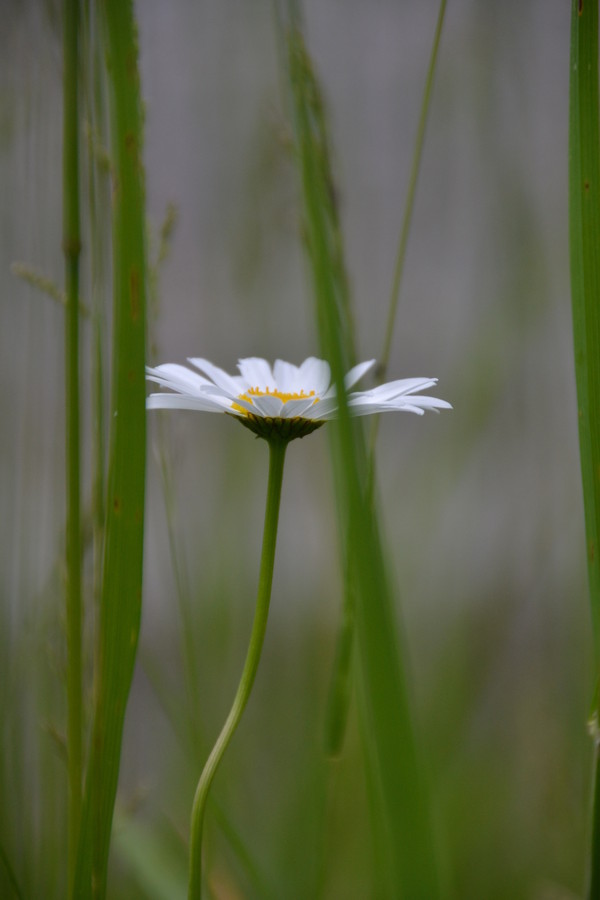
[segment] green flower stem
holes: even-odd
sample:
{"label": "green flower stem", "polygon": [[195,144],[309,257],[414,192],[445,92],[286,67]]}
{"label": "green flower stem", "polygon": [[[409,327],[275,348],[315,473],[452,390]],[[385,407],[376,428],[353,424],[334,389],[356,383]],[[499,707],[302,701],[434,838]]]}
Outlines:
{"label": "green flower stem", "polygon": [[70,890],[74,877],[77,842],[80,823],[82,798],[82,623],[80,511],[79,316],[79,259],[80,253],[78,88],[79,0],[65,0],[64,8],[63,157],[63,249],[65,260],[66,300],[65,336],[66,420],[66,491],[67,495],[66,562],[67,581],[66,592],[67,645],[68,651],[67,679],[68,813],[68,881]]}
{"label": "green flower stem", "polygon": [[233,704],[220,734],[208,758],[198,784],[193,804],[191,822],[189,880],[188,900],[201,900],[202,862],[201,858],[203,821],[208,794],[216,771],[242,716],[251,692],[257,670],[265,634],[271,594],[284,462],[287,441],[272,437],[268,440],[270,453],[268,484],[258,590],[255,614],[249,646],[242,674]]}

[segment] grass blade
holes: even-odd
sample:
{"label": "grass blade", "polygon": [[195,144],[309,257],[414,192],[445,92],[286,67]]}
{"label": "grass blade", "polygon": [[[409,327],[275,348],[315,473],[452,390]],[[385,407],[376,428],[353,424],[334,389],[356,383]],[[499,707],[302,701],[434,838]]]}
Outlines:
{"label": "grass blade", "polygon": [[384,381],[389,359],[398,305],[414,202],[424,142],[427,117],[430,105],[433,83],[446,7],[446,0],[440,0],[438,15],[419,119],[409,179],[408,191],[405,206],[394,273],[383,348],[379,363],[379,377]]}
{"label": "grass blade", "polygon": [[402,667],[389,578],[380,538],[377,513],[368,488],[364,432],[359,423],[349,417],[343,383],[344,374],[355,355],[341,239],[329,161],[327,134],[320,91],[297,23],[289,34],[289,71],[304,211],[304,220],[322,350],[330,362],[340,401],[339,429],[330,429],[334,435],[334,465],[337,473],[338,501],[348,523],[346,557],[349,567],[346,578],[356,586],[356,626],[360,680],[359,694],[362,702],[367,749],[368,783],[375,785],[375,800],[384,828],[374,827],[375,834],[386,834],[385,846],[377,846],[377,856],[386,860],[388,894],[432,900],[439,894],[428,799],[415,741],[405,674]]}
{"label": "grass blade", "polygon": [[[580,450],[586,530],[588,569],[597,680],[600,669],[600,255],[598,244],[600,229],[600,183],[598,55],[598,0],[572,0],[569,146],[569,227],[572,301]],[[598,694],[593,713],[594,741],[594,785],[592,793],[593,817],[590,856],[588,897],[600,898],[600,755]]]}
{"label": "grass blade", "polygon": [[79,94],[78,90],[79,42],[79,0],[65,0],[64,8],[63,137],[63,250],[65,258],[66,311],[65,320],[66,434],[66,478],[67,500],[66,541],[66,609],[68,657],[67,676],[68,812],[68,885],[73,885],[82,802],[82,736],[83,732],[81,547],[80,498],[80,405],[79,382],[79,262],[81,246],[80,233],[79,166]]}
{"label": "grass blade", "polygon": [[600,164],[599,157],[597,0],[583,4],[580,0],[573,0],[571,56],[569,206],[571,281],[581,462],[585,507],[590,587],[596,652],[600,658],[600,556],[598,552],[600,529],[600,398],[600,256],[598,250],[598,235],[600,231]]}
{"label": "grass blade", "polygon": [[103,4],[109,75],[112,149],[114,164],[114,195],[113,248],[114,294],[111,424],[107,511],[92,744],[86,784],[74,897],[105,897],[109,844],[118,777],[124,717],[134,666],[140,625],[145,471],[145,306],[146,284],[144,189],[141,157],[142,117],[137,58],[137,43],[131,2]]}

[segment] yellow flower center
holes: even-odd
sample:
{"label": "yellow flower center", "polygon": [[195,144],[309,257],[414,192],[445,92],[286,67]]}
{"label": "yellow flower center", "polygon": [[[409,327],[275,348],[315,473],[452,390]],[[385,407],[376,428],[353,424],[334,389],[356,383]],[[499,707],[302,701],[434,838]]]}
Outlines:
{"label": "yellow flower center", "polygon": [[[293,400],[309,399],[314,397],[314,403],[318,402],[319,398],[315,396],[314,389],[307,393],[303,389],[299,392],[284,392],[267,387],[264,390],[257,387],[249,388],[245,393],[239,395],[239,399],[245,400],[251,404],[253,403],[252,397],[271,396],[279,398],[284,403]],[[251,415],[247,409],[233,402],[233,408],[247,415]]]}

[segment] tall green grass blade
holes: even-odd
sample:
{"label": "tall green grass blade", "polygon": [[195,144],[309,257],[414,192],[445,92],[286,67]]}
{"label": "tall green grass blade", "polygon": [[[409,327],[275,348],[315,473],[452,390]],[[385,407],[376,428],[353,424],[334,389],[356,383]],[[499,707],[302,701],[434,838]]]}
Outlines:
{"label": "tall green grass blade", "polygon": [[[600,244],[600,183],[598,53],[598,0],[572,0],[569,148],[569,225],[575,365],[578,405],[579,435],[586,531],[588,568],[597,679],[600,672]],[[592,796],[593,814],[589,872],[589,898],[600,898],[600,743],[598,697],[593,715],[595,784]]]}
{"label": "tall green grass blade", "polygon": [[338,488],[338,503],[348,523],[346,553],[348,582],[353,581],[356,592],[356,630],[365,736],[367,741],[368,783],[375,785],[375,799],[385,828],[374,828],[376,834],[385,834],[385,846],[377,846],[377,857],[386,860],[387,877],[383,878],[390,896],[432,900],[439,895],[435,855],[427,792],[415,741],[405,674],[402,667],[390,582],[381,542],[377,514],[367,483],[366,448],[363,429],[348,413],[343,376],[355,355],[341,239],[330,167],[327,133],[320,91],[296,20],[289,34],[289,71],[299,167],[301,176],[305,232],[316,300],[316,311],[323,354],[329,359],[340,402],[338,429],[331,429],[334,436],[333,454]]}
{"label": "tall green grass blade", "polygon": [[103,4],[109,77],[112,151],[114,162],[114,195],[113,248],[114,294],[111,423],[106,525],[93,728],[73,897],[105,897],[110,834],[119,772],[121,744],[126,707],[134,666],[140,625],[145,467],[145,383],[144,379],[146,279],[144,189],[142,158],[142,109],[139,84],[136,35],[131,2]]}
{"label": "tall green grass blade", "polygon": [[86,0],[83,13],[84,27],[83,63],[85,67],[82,81],[84,106],[86,119],[87,179],[87,192],[89,228],[87,242],[89,253],[92,341],[92,388],[91,392],[92,420],[92,502],[93,524],[93,593],[95,608],[100,606],[102,575],[102,552],[105,522],[106,462],[105,384],[106,370],[106,303],[109,262],[110,216],[110,160],[103,148],[106,143],[106,78],[102,54],[103,49],[99,36],[99,13],[91,0]]}
{"label": "tall green grass blade", "polygon": [[430,104],[435,71],[447,0],[440,0],[438,15],[418,124],[409,178],[407,197],[405,205],[393,278],[383,350],[379,362],[379,376],[383,382],[387,370],[397,312],[413,209],[424,143],[426,125]]}
{"label": "tall green grass blade", "polygon": [[79,94],[78,90],[79,42],[79,0],[65,0],[64,8],[63,131],[63,250],[65,257],[66,309],[65,324],[66,428],[66,476],[67,498],[66,553],[66,611],[68,656],[67,675],[68,811],[68,885],[73,885],[81,811],[83,767],[82,605],[81,576],[80,469],[79,322],[79,261],[81,246],[80,231],[79,168]]}
{"label": "tall green grass blade", "polygon": [[597,0],[574,0],[572,18],[570,107],[569,204],[571,275],[576,376],[579,416],[579,434],[588,546],[588,558],[595,647],[600,660],[600,498],[600,344],[600,252],[598,243],[600,232],[600,166],[599,153]]}

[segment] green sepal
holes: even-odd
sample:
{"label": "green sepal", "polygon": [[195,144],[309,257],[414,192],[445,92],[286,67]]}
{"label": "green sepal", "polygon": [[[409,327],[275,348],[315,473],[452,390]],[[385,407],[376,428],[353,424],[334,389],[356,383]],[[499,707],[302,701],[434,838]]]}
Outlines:
{"label": "green sepal", "polygon": [[297,438],[302,438],[313,432],[326,423],[322,420],[313,420],[300,417],[289,418],[275,417],[261,417],[248,413],[246,416],[233,416],[238,422],[258,436],[268,441],[277,440],[288,442]]}

